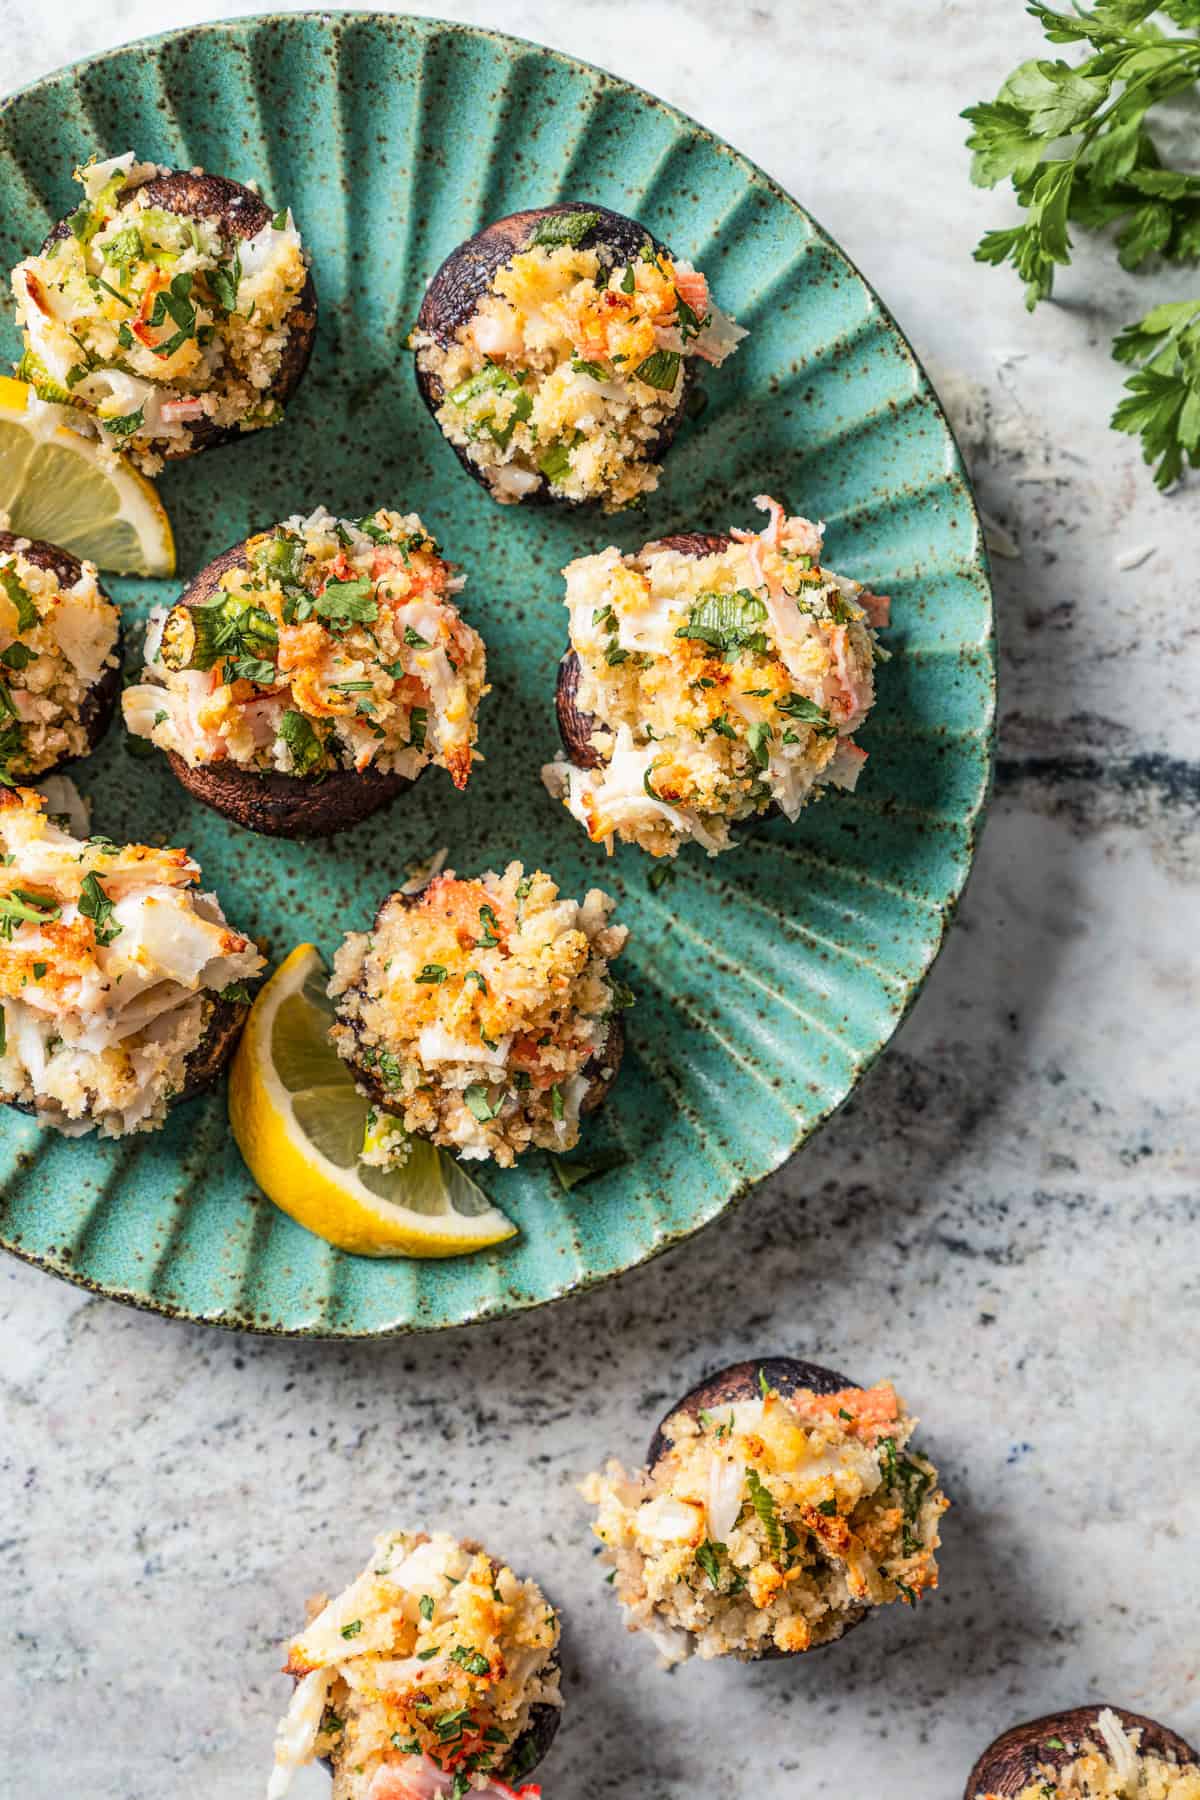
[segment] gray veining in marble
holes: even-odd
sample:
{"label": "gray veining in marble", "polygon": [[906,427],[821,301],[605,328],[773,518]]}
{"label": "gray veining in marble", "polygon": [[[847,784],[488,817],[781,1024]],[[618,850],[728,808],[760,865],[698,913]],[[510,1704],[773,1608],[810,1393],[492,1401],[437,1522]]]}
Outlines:
{"label": "gray veining in marble", "polygon": [[[312,1589],[350,1576],[383,1524],[436,1521],[476,1534],[540,1576],[569,1617],[568,1721],[542,1774],[548,1800],[593,1796],[955,1800],[980,1745],[1016,1718],[1085,1699],[1116,1698],[1200,1739],[1197,1429],[1200,1413],[1197,906],[1200,791],[1200,485],[1157,496],[1132,444],[1104,424],[1119,382],[1106,350],[1112,329],[1143,311],[1146,285],[1085,246],[1056,306],[1027,318],[1013,278],[972,264],[972,242],[1009,207],[968,187],[958,114],[1040,41],[1014,0],[796,0],[599,0],[570,10],[546,0],[443,1],[436,11],[552,42],[654,88],[739,145],[804,200],[875,281],[928,363],[961,427],[993,538],[1004,668],[998,793],[961,918],[916,1010],[853,1102],[800,1158],[703,1237],[604,1291],[506,1325],[426,1340],[347,1348],[236,1339],[126,1311],[8,1260],[0,1269],[0,1708],[10,1727],[0,1794],[44,1800],[247,1800],[262,1793],[275,1715],[287,1696],[276,1650]],[[571,1483],[609,1450],[636,1456],[662,1406],[710,1366],[765,1349],[822,1356],[866,1379],[892,1374],[919,1413],[956,1505],[944,1524],[943,1587],[916,1617],[897,1608],[833,1651],[796,1664],[661,1672],[618,1624]],[[30,10],[1,0],[0,90],[127,37],[218,14],[221,5],[105,0]]]}

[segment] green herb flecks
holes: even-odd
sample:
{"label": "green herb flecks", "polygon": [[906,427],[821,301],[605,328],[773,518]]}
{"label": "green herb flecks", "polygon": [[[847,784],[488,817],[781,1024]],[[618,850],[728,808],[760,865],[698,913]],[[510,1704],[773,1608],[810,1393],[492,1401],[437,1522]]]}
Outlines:
{"label": "green herb flecks", "polygon": [[503,1106],[503,1095],[493,1103],[489,1097],[488,1084],[481,1082],[470,1084],[465,1090],[463,1096],[465,1104],[476,1119],[483,1123],[489,1122],[498,1116]]}
{"label": "green herb flecks", "polygon": [[599,224],[601,216],[597,211],[584,209],[576,211],[558,211],[552,212],[539,219],[529,237],[528,248],[538,246],[551,249],[566,246],[577,246],[587,234]]}
{"label": "green herb flecks", "polygon": [[292,765],[292,772],[301,776],[312,775],[324,765],[324,750],[322,741],[305,715],[297,711],[288,709],[283,715],[279,725],[279,735],[288,749]]}
{"label": "green herb flecks", "polygon": [[335,625],[348,625],[352,623],[372,623],[377,620],[379,611],[373,582],[366,578],[358,577],[348,581],[330,580],[312,605],[316,616]]}
{"label": "green herb flecks", "polygon": [[81,915],[92,920],[96,943],[101,946],[109,945],[122,931],[120,923],[111,923],[114,904],[102,887],[96,874],[92,871],[83,880],[78,906]]}
{"label": "green herb flecks", "polygon": [[771,1558],[776,1560],[782,1555],[784,1547],[783,1534],[775,1510],[773,1497],[756,1470],[751,1468],[746,1471],[746,1485],[751,1504],[764,1530]]}
{"label": "green herb flecks", "polygon": [[0,584],[15,608],[18,616],[18,632],[24,632],[36,626],[40,618],[35,602],[20,580],[14,568],[10,566],[4,566],[0,571]]}
{"label": "green herb flecks", "polygon": [[768,654],[768,640],[761,628],[768,616],[765,602],[748,590],[742,589],[732,593],[704,593],[691,605],[687,624],[678,628],[674,636],[702,641],[726,657],[745,651]]}

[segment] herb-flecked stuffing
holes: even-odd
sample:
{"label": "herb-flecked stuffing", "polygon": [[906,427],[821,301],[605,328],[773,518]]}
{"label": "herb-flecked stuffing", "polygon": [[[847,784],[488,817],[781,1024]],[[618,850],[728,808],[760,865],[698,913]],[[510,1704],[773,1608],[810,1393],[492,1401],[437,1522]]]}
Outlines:
{"label": "herb-flecked stuffing", "polygon": [[329,990],[338,1017],[330,1033],[335,1045],[384,1108],[400,1118],[406,1130],[474,1160],[492,1158],[506,1167],[530,1147],[569,1151],[579,1140],[580,1116],[594,1084],[611,1078],[617,1016],[632,998],[609,971],[627,938],[626,928],[609,922],[614,901],[595,889],[580,903],[562,896],[550,876],[513,861],[504,872],[466,879],[446,869],[417,896],[394,894],[384,902],[369,933],[350,933],[336,956]]}
{"label": "herb-flecked stuffing", "polygon": [[[1015,1800],[1200,1800],[1200,1766],[1193,1762],[1185,1765],[1170,1761],[1153,1749],[1142,1750],[1140,1728],[1128,1729],[1112,1708],[1104,1708],[1097,1717],[1094,1739],[1062,1746],[1071,1752],[1071,1761],[1057,1767],[1058,1760],[1044,1762],[1030,1782],[1021,1789]],[[975,1795],[973,1800],[1003,1800],[1002,1796],[988,1792]]]}
{"label": "herb-flecked stuffing", "polygon": [[90,746],[83,704],[105,675],[118,665],[119,614],[98,583],[96,566],[86,561],[79,566],[79,578],[67,587],[56,570],[25,555],[29,542],[18,539],[13,550],[0,554],[0,783],[36,777],[64,760],[84,755]]}
{"label": "herb-flecked stuffing", "polygon": [[560,1633],[558,1618],[535,1582],[521,1579],[478,1545],[437,1534],[398,1532],[382,1535],[365,1570],[335,1599],[319,1602],[306,1630],[289,1645],[285,1670],[297,1680],[290,1708],[280,1724],[268,1800],[283,1800],[296,1768],[321,1756],[333,1765],[332,1800],[508,1800],[523,1769],[530,1725],[538,1709],[561,1707],[557,1653]]}
{"label": "herb-flecked stuffing", "polygon": [[392,771],[411,779],[432,763],[446,769],[459,789],[466,786],[475,756],[476,711],[487,689],[484,640],[460,615],[454,600],[465,582],[415,515],[381,509],[359,520],[339,519],[322,509],[247,540],[243,565],[225,569],[211,599],[151,615],[143,679],[122,696],[128,730],[182,756],[191,767],[214,761],[312,779],[335,769]]}
{"label": "herb-flecked stuffing", "polygon": [[663,1428],[671,1444],[654,1468],[630,1475],[616,1462],[588,1477],[580,1491],[598,1511],[593,1528],[614,1568],[614,1588],[635,1629],[645,1630],[668,1662],[729,1655],[748,1660],[773,1651],[794,1654],[831,1641],[872,1607],[900,1600],[910,1605],[937,1583],[938,1520],[948,1505],[931,1462],[908,1447],[915,1425],[889,1383],[825,1395],[804,1391],[785,1397],[764,1383],[762,1396],[694,1417],[680,1411]]}

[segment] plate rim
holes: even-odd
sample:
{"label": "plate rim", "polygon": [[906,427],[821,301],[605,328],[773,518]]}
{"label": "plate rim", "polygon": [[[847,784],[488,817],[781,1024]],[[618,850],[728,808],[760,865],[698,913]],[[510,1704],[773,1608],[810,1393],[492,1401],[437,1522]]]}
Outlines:
{"label": "plate rim", "polygon": [[[831,247],[873,300],[884,330],[902,350],[916,377],[915,392],[935,410],[952,454],[945,478],[959,483],[975,526],[969,561],[983,581],[989,625],[977,653],[986,659],[986,712],[977,739],[987,767],[977,798],[961,817],[965,856],[958,884],[935,903],[939,918],[937,937],[922,968],[909,979],[888,1028],[855,1071],[844,1094],[807,1121],[787,1148],[754,1176],[742,1179],[707,1219],[668,1233],[632,1261],[597,1273],[583,1271],[545,1295],[517,1297],[498,1291],[463,1318],[409,1319],[377,1328],[278,1325],[230,1315],[205,1315],[156,1296],[96,1279],[11,1241],[0,1228],[0,1247],[26,1264],[93,1295],[170,1320],[233,1333],[296,1341],[355,1342],[425,1336],[484,1325],[567,1301],[639,1270],[729,1218],[753,1190],[784,1168],[851,1099],[910,1014],[941,954],[974,869],[995,786],[999,681],[994,585],[979,505],[955,431],[925,365],[873,282],[808,208],[750,156],[672,102],[600,65],[554,46],[485,25],[399,11],[307,8],[206,20],[140,36],[60,65],[0,97],[0,124],[13,104],[51,85],[120,58],[139,55],[184,38],[217,37],[295,21],[335,32],[354,25],[399,25],[431,38],[443,33],[539,53],[571,71],[601,81],[655,109],[702,140],[721,156],[735,159],[774,199],[800,215],[818,239]],[[259,1192],[259,1205],[273,1205]]]}

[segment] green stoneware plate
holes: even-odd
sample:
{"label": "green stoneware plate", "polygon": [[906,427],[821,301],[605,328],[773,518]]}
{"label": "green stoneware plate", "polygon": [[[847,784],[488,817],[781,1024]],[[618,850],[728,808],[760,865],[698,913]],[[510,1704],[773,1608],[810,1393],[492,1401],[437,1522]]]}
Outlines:
{"label": "green stoneware plate", "polygon": [[[227,1130],[223,1091],[178,1109],[164,1131],[117,1144],[63,1139],[7,1109],[0,1124],[0,1236],[19,1256],[104,1294],[193,1320],[278,1333],[359,1336],[455,1325],[549,1301],[626,1270],[698,1230],[790,1155],[845,1098],[894,1031],[935,957],[967,875],[990,775],[994,702],[993,617],[979,523],[953,439],[920,367],[876,296],[808,214],[747,160],[653,97],[562,55],[486,31],[399,16],[309,13],[208,25],[119,49],[34,84],[0,112],[0,240],[7,269],[72,205],[72,164],[134,148],[141,157],[257,181],[272,204],[291,203],[312,255],[322,314],[315,360],[283,427],[170,470],[160,487],[178,533],[181,580],[245,533],[320,503],[356,516],[382,503],[417,510],[469,576],[464,610],[486,635],[493,690],[481,718],[484,764],[462,798],[433,770],[407,799],[324,847],[260,840],[190,802],[160,760],[131,757],[118,727],[76,776],[106,834],[189,846],[235,922],[258,937],[274,961],[307,937],[329,954],[411,864],[443,844],[462,873],[519,857],[545,867],[572,893],[598,882],[615,892],[633,940],[621,971],[637,994],[624,1070],[588,1141],[628,1152],[626,1165],[564,1195],[544,1156],[485,1180],[521,1235],[496,1251],[444,1263],[353,1259],[310,1236],[257,1194]],[[766,489],[828,525],[828,560],[893,597],[893,624],[859,792],[818,803],[793,828],[774,823],[716,862],[688,851],[665,886],[650,888],[650,860],[623,846],[609,862],[540,786],[536,770],[557,748],[551,695],[566,628],[558,571],[574,555],[673,531],[753,523],[752,496]],[[752,333],[726,368],[708,376],[709,408],[680,433],[659,492],[639,516],[499,508],[461,470],[419,401],[403,342],[427,280],[447,252],[491,217],[561,197],[592,199],[637,217],[710,276],[720,300]],[[118,581],[113,589],[132,615],[175,594],[174,585]],[[17,355],[16,333],[6,324],[0,355]]]}

